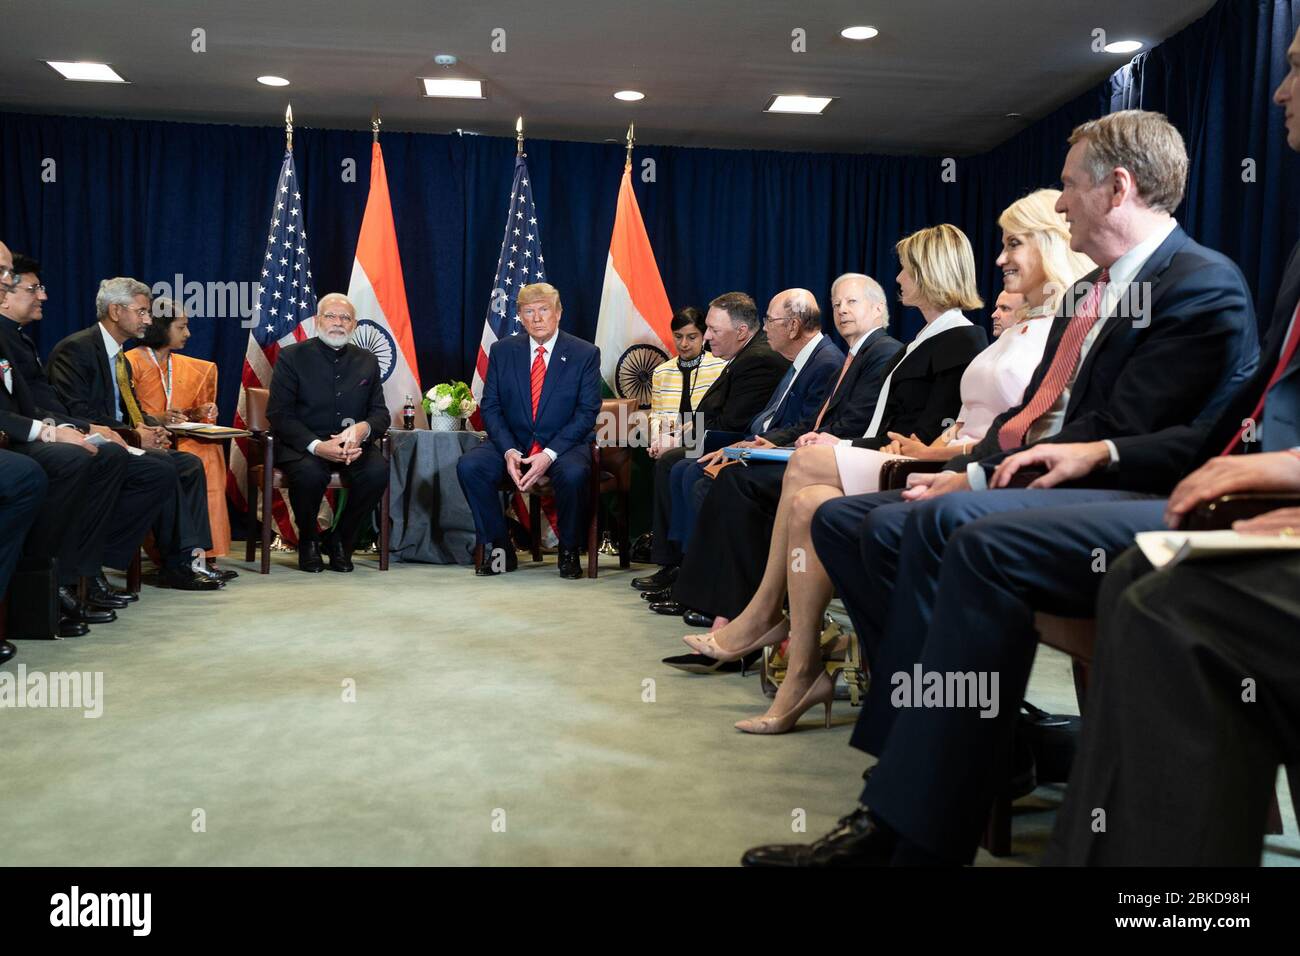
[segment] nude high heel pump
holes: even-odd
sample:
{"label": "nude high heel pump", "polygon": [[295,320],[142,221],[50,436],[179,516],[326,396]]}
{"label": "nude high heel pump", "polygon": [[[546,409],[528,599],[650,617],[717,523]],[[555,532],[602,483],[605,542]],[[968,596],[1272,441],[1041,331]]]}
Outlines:
{"label": "nude high heel pump", "polygon": [[785,639],[789,632],[789,620],[783,617],[775,626],[749,645],[737,651],[729,651],[719,646],[712,632],[705,634],[691,634],[684,636],[683,641],[697,653],[725,662],[738,660],[768,646],[778,644]]}
{"label": "nude high heel pump", "polygon": [[819,704],[824,705],[825,721],[825,728],[830,729],[835,687],[835,683],[841,668],[835,667],[821,672],[805,694],[792,710],[782,715],[753,718],[737,722],[734,726],[742,732],[759,735],[770,735],[783,734],[793,730],[799,719],[804,713]]}

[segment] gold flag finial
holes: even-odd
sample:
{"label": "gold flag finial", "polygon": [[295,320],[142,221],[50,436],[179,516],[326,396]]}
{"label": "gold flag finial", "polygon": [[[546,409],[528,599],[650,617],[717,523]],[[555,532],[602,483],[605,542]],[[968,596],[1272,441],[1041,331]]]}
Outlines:
{"label": "gold flag finial", "polygon": [[285,121],[286,143],[286,150],[292,152],[293,122],[293,117],[291,104],[286,106]]}
{"label": "gold flag finial", "polygon": [[372,116],[372,121],[371,121],[373,141],[377,143],[382,120],[377,109]]}
{"label": "gold flag finial", "polygon": [[516,123],[517,145],[517,156],[524,156],[523,117],[519,116]]}
{"label": "gold flag finial", "polygon": [[632,166],[632,153],[634,142],[634,123],[630,121],[627,136],[627,150],[625,167],[625,171],[629,171]]}

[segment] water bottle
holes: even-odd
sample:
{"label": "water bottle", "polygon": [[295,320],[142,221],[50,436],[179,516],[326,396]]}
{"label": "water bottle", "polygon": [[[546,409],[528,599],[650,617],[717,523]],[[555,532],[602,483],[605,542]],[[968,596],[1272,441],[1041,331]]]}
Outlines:
{"label": "water bottle", "polygon": [[415,409],[413,397],[410,394],[406,395],[403,410],[403,421],[405,430],[413,430],[415,426]]}

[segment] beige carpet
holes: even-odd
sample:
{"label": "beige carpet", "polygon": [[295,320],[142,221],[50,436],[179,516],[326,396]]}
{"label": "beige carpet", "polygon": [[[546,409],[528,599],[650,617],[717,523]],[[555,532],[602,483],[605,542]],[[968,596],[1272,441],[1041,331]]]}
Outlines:
{"label": "beige carpet", "polygon": [[[741,735],[731,724],[766,708],[754,676],[689,676],[662,666],[661,657],[685,652],[680,620],[652,616],[628,583],[632,575],[605,557],[599,581],[562,581],[551,560],[504,577],[478,580],[465,568],[397,564],[385,575],[361,557],[353,575],[303,575],[283,553],[265,578],[234,561],[242,576],[217,595],[145,590],[141,601],[83,639],[23,643],[5,670],[102,672],[103,716],[88,720],[80,709],[13,709],[0,712],[4,755],[0,783],[0,862],[16,865],[445,864],[566,865],[734,865],[748,845],[817,837],[855,803],[866,758],[846,745],[856,711],[839,702],[829,731],[810,713],[797,732],[773,739]],[[1033,863],[1042,851],[1061,790],[1043,787],[1017,810],[1014,856],[998,862],[981,852],[978,863]],[[1029,698],[1050,711],[1074,707],[1067,660],[1044,650],[1035,669]],[[1300,847],[1288,799],[1285,838],[1270,838],[1269,864],[1300,862]]]}

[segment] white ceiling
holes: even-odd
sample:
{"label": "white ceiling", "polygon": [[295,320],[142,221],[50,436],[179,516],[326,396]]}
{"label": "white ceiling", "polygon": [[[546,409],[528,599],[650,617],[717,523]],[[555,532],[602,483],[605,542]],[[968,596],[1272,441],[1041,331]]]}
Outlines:
{"label": "white ceiling", "polygon": [[[523,113],[531,137],[596,141],[621,138],[632,119],[641,143],[829,151],[962,155],[987,150],[1102,79],[1127,58],[1092,52],[1092,30],[1155,44],[1205,13],[1214,0],[1090,0],[1085,4],[1037,0],[826,0],[800,4],[782,0],[656,0],[445,3],[428,0],[168,0],[164,3],[121,0],[12,0],[2,6],[8,36],[0,44],[0,108],[14,111],[140,117],[266,125],[278,123],[289,100],[299,125],[364,129],[377,108],[389,129],[512,136],[515,116]],[[107,60],[132,82],[127,86],[65,82],[42,60]],[[488,94],[482,102],[422,99],[417,78],[429,75],[483,78]],[[838,97],[822,117],[764,114],[765,104],[778,91]],[[838,37],[841,27],[866,23],[881,29],[878,38],[857,43]],[[254,77],[270,73],[291,79],[288,89],[261,87]],[[615,101],[613,91],[640,89],[647,99],[634,105]],[[453,53],[461,62],[449,70],[433,65],[435,53]],[[206,53],[192,52],[192,30],[206,31]],[[795,29],[806,31],[806,53],[791,50]],[[505,53],[490,49],[496,29],[505,30]]]}

